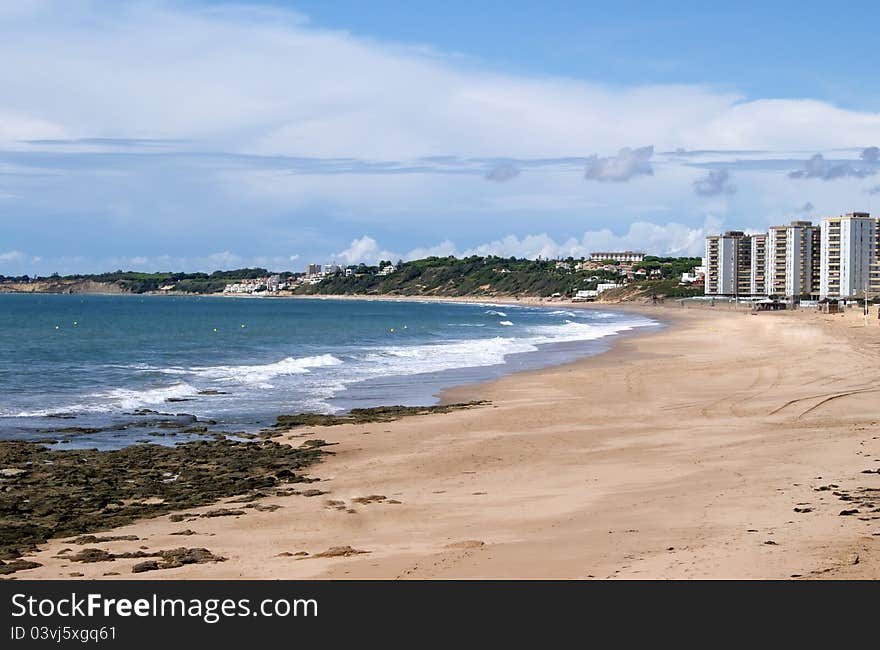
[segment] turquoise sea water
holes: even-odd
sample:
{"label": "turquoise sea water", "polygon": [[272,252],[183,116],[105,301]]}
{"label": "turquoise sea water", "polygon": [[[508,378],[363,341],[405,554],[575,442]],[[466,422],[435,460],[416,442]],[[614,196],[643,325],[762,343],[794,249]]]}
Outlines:
{"label": "turquoise sea water", "polygon": [[[213,420],[211,430],[252,431],[271,425],[278,414],[302,412],[342,412],[356,406],[432,404],[443,387],[487,380],[515,371],[561,363],[606,349],[612,335],[657,324],[647,318],[611,312],[484,304],[148,296],[0,295],[0,439],[63,439],[68,446],[119,447],[143,437],[143,409]],[[57,431],[72,427],[102,429],[91,433]]]}

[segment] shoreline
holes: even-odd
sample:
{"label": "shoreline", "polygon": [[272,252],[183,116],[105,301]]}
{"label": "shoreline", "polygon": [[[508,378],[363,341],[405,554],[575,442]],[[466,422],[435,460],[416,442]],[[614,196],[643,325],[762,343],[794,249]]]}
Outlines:
{"label": "shoreline", "polygon": [[[335,443],[333,456],[311,470],[326,495],[320,498],[270,497],[259,503],[282,508],[275,512],[250,511],[246,516],[193,520],[194,540],[229,559],[221,564],[192,565],[143,575],[148,578],[541,578],[706,577],[710,578],[877,577],[879,572],[880,515],[873,513],[872,490],[880,490],[880,473],[865,473],[880,456],[873,384],[863,379],[880,368],[877,331],[858,326],[859,315],[825,316],[810,312],[751,315],[742,312],[640,306],[627,308],[673,324],[659,331],[616,337],[611,350],[567,364],[514,374],[483,384],[446,389],[443,400],[489,399],[493,405],[462,412],[406,418],[389,423],[292,429],[276,440],[296,445],[313,436]],[[55,539],[32,557],[45,566],[19,573],[20,578],[102,577],[110,564],[72,566],[57,555],[66,543]],[[181,538],[168,536],[186,525],[159,517],[114,530],[113,534],[136,534],[143,544],[172,549]],[[123,541],[101,544],[108,551],[132,551],[138,545]],[[123,560],[111,566],[131,578]],[[585,308],[615,309],[619,306],[575,304]],[[846,359],[844,364],[824,364],[825,358]],[[337,557],[324,551],[350,547]]]}

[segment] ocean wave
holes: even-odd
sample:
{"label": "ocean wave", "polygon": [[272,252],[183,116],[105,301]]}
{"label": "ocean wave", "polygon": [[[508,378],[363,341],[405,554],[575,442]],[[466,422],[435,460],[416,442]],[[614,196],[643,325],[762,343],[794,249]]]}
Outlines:
{"label": "ocean wave", "polygon": [[462,368],[496,365],[503,363],[508,354],[537,351],[537,347],[527,338],[495,337],[487,339],[479,339],[412,346],[400,346],[383,348],[365,355],[362,371],[371,376],[389,376],[419,374]]}
{"label": "ocean wave", "polygon": [[136,389],[116,388],[83,396],[82,401],[52,408],[18,412],[10,415],[14,417],[45,417],[57,413],[74,414],[97,413],[108,413],[122,411],[131,411],[141,408],[163,404],[170,398],[181,399],[198,395],[198,389],[184,382],[170,385],[144,389]]}
{"label": "ocean wave", "polygon": [[506,326],[513,326],[513,324],[512,322],[507,320],[502,320],[504,321],[499,321],[499,325]]}
{"label": "ocean wave", "polygon": [[273,363],[253,365],[229,365],[198,367],[194,367],[189,370],[193,375],[202,378],[225,382],[235,382],[245,384],[256,384],[262,387],[272,387],[267,382],[281,376],[309,374],[313,369],[341,365],[344,361],[330,354],[324,354],[315,356],[298,358],[289,357]]}
{"label": "ocean wave", "polygon": [[588,341],[606,337],[631,330],[635,328],[651,325],[652,321],[646,320],[633,320],[604,324],[594,324],[567,320],[561,325],[539,326],[531,328],[530,332],[536,336],[533,340],[536,344],[544,344],[558,342]]}
{"label": "ocean wave", "polygon": [[504,312],[493,310],[489,310],[485,312],[488,315],[490,315],[502,317],[507,317],[507,314]]}
{"label": "ocean wave", "polygon": [[564,315],[574,319],[578,315],[571,311],[561,310],[554,310],[547,313],[550,315]]}

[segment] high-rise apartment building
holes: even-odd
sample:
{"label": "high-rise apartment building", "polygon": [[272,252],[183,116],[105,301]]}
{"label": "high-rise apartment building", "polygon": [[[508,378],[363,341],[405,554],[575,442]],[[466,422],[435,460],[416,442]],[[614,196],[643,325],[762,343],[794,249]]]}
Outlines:
{"label": "high-rise apartment building", "polygon": [[728,231],[722,235],[706,237],[706,264],[705,295],[751,295],[751,285],[752,247],[751,238],[740,231]]}
{"label": "high-rise apartment building", "polygon": [[794,221],[786,226],[775,226],[770,228],[767,238],[767,265],[766,280],[764,292],[768,295],[789,297],[812,296],[819,294],[820,248],[820,228],[809,221]]}
{"label": "high-rise apartment building", "polygon": [[751,246],[750,277],[750,293],[753,295],[761,295],[765,293],[766,289],[767,257],[767,234],[755,234],[750,236]]}
{"label": "high-rise apartment building", "polygon": [[842,216],[823,219],[821,227],[820,297],[839,298],[854,297],[863,294],[866,288],[870,291],[880,291],[880,234],[877,219],[872,219],[868,213],[854,212]]}

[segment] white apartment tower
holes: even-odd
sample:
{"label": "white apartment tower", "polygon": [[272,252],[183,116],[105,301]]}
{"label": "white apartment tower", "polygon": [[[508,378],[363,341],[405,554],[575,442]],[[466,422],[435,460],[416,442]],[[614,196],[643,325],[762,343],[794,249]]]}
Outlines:
{"label": "white apartment tower", "polygon": [[790,297],[813,296],[819,293],[820,250],[820,228],[807,221],[794,221],[786,226],[775,226],[770,228],[767,238],[767,266],[764,292],[768,295]]}
{"label": "white apartment tower", "polygon": [[753,295],[762,295],[766,293],[767,253],[767,242],[768,236],[765,234],[755,234],[750,236],[751,246],[750,283],[750,293]]}
{"label": "white apartment tower", "polygon": [[752,245],[751,238],[740,231],[728,231],[722,235],[706,237],[706,262],[705,295],[749,295],[751,290]]}
{"label": "white apartment tower", "polygon": [[821,225],[821,245],[820,286],[819,293],[821,298],[844,298],[862,295],[866,288],[870,291],[880,291],[880,249],[880,230],[877,219],[872,219],[868,213],[857,212],[824,219]]}

